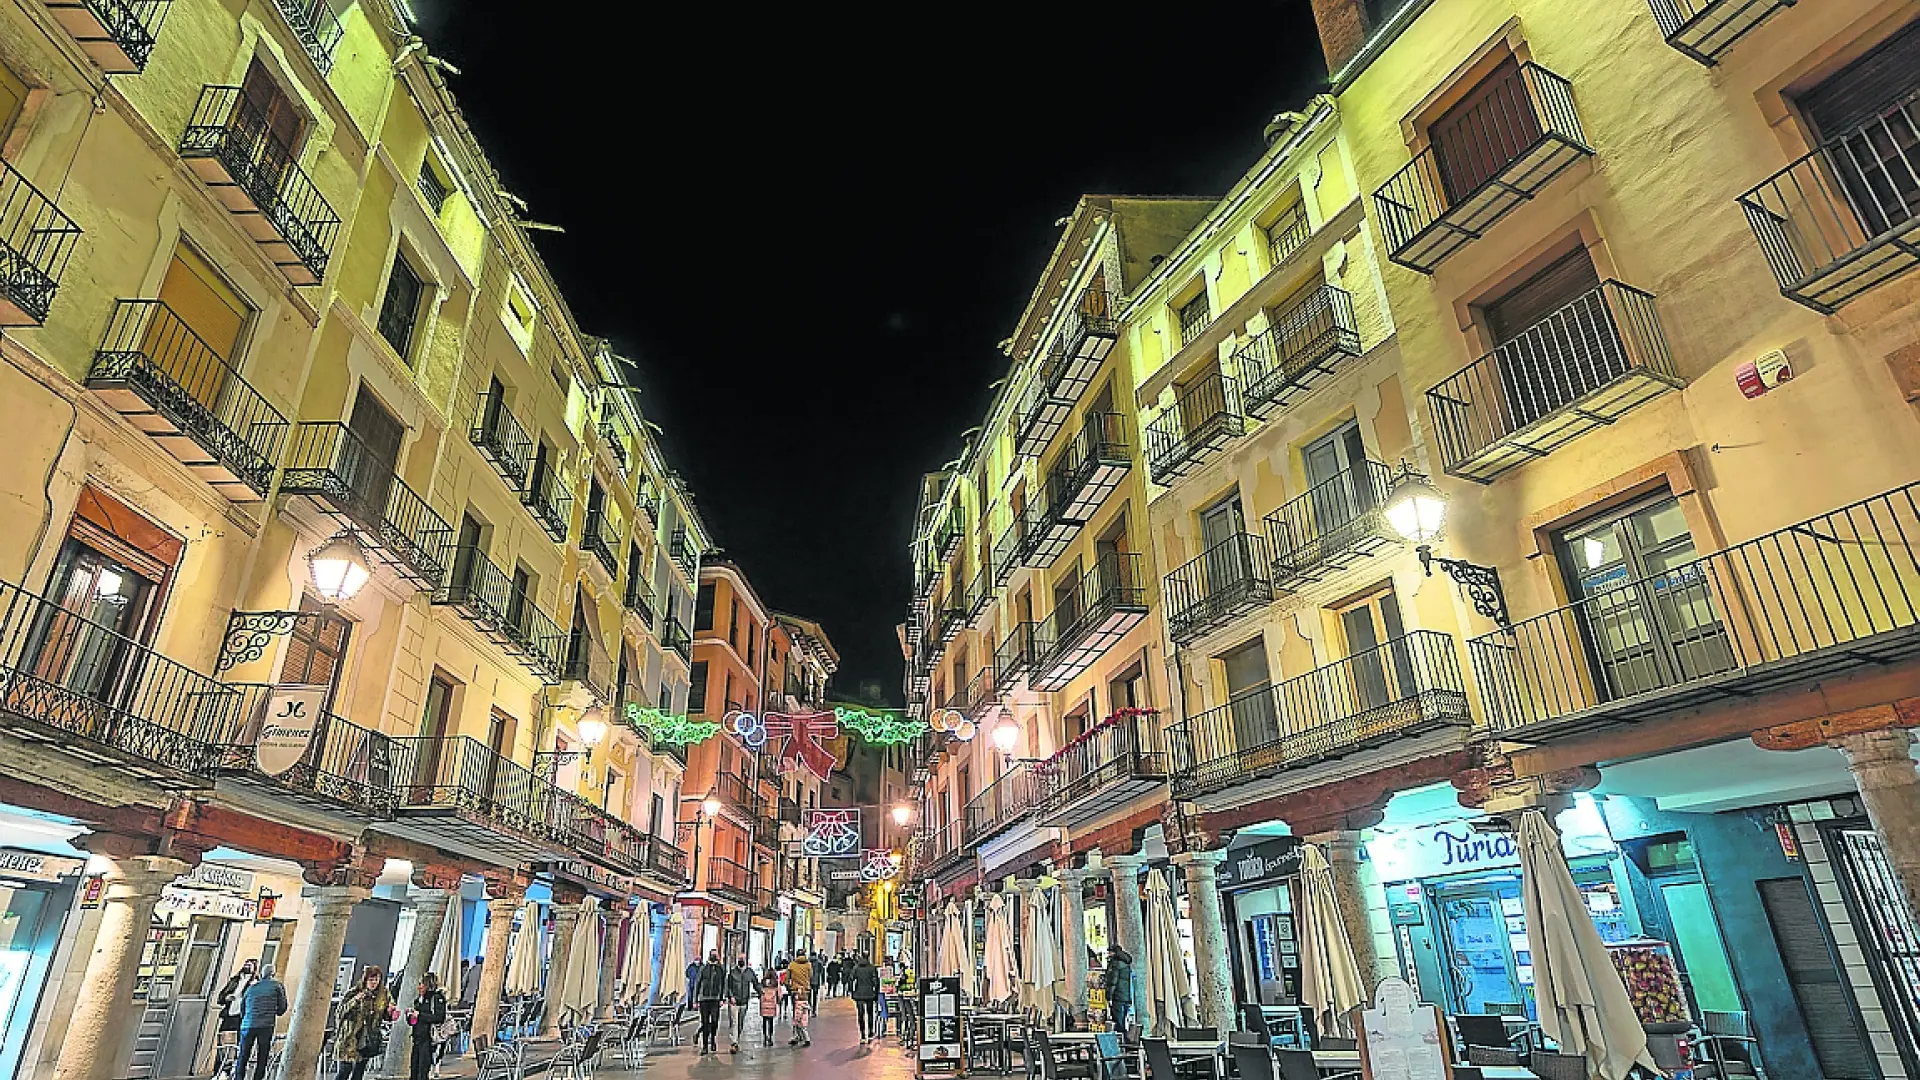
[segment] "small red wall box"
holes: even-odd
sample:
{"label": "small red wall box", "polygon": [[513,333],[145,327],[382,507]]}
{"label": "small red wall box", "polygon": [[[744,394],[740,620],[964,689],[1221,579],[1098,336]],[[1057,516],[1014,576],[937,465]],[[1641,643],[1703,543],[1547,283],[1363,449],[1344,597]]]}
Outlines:
{"label": "small red wall box", "polygon": [[1735,372],[1736,382],[1743,395],[1749,398],[1757,398],[1794,377],[1790,362],[1782,350],[1773,350],[1752,361],[1739,365]]}

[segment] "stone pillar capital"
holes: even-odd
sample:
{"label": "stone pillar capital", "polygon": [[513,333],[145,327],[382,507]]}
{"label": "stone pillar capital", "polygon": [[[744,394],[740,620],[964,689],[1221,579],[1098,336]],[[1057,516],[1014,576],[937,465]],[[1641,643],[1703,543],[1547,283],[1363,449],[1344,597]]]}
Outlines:
{"label": "stone pillar capital", "polygon": [[312,865],[305,870],[303,877],[307,883],[318,886],[344,886],[371,890],[385,866],[386,857],[362,849],[351,852],[343,861]]}
{"label": "stone pillar capital", "polygon": [[1209,850],[1191,851],[1171,856],[1172,863],[1183,868],[1187,873],[1200,875],[1209,878],[1214,877],[1217,867],[1225,861],[1227,852],[1223,849],[1211,849]]}
{"label": "stone pillar capital", "polygon": [[579,905],[586,897],[586,891],[579,887],[556,882],[552,888],[553,903],[557,910]]}
{"label": "stone pillar capital", "polygon": [[313,918],[348,918],[358,904],[371,896],[371,888],[358,885],[327,885],[317,887],[311,895],[310,904]]}
{"label": "stone pillar capital", "polygon": [[491,901],[509,900],[516,904],[523,899],[531,881],[523,874],[517,872],[499,871],[489,871],[483,875],[486,897]]}
{"label": "stone pillar capital", "polygon": [[411,884],[418,889],[456,891],[460,888],[464,871],[459,867],[448,863],[413,863]]}
{"label": "stone pillar capital", "polygon": [[1103,861],[1107,868],[1116,875],[1130,871],[1135,873],[1149,862],[1145,855],[1138,854],[1107,855]]}

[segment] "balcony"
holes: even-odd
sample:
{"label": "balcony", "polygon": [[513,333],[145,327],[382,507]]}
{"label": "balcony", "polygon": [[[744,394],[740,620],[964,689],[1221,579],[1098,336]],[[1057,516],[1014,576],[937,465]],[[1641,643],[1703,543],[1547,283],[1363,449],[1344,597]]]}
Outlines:
{"label": "balcony", "polygon": [[618,575],[620,539],[619,527],[612,517],[603,511],[588,510],[581,540],[581,548],[596,559],[610,579]]}
{"label": "balcony", "polygon": [[1053,501],[1051,488],[1043,488],[1026,508],[1026,522],[1022,534],[1024,543],[1020,553],[1021,566],[1038,569],[1048,568],[1070,547],[1081,528],[1082,522],[1068,519],[1061,514],[1059,506]]}
{"label": "balcony", "polygon": [[942,519],[933,538],[936,558],[940,560],[949,560],[965,535],[957,509],[950,509]]}
{"label": "balcony", "polygon": [[556,839],[550,824],[560,792],[550,783],[535,776],[531,770],[496,753],[479,740],[464,736],[445,738],[410,736],[389,738],[384,768],[395,797],[391,831],[456,851],[476,852],[493,861],[508,865],[571,858],[574,853]]}
{"label": "balcony", "polygon": [[752,817],[756,811],[753,793],[745,778],[737,773],[719,772],[715,774],[709,794],[737,810],[744,817]]}
{"label": "balcony", "polygon": [[521,501],[545,533],[556,543],[565,543],[570,529],[572,500],[552,471],[536,464],[527,487],[521,493]]}
{"label": "balcony", "polygon": [[957,866],[972,855],[972,848],[964,842],[964,829],[962,821],[953,821],[928,832],[925,848],[926,857],[923,869],[924,874],[929,876],[942,873]]}
{"label": "balcony", "polygon": [[38,326],[44,322],[56,295],[68,259],[81,234],[81,228],[9,164],[0,161],[0,327]]}
{"label": "balcony", "polygon": [[82,767],[103,768],[170,790],[204,790],[212,787],[218,745],[230,742],[251,716],[257,697],[179,664],[119,630],[119,594],[98,592],[85,610],[65,608],[10,583],[0,582],[0,730],[21,741],[70,754]]}
{"label": "balcony", "polygon": [[645,862],[645,872],[678,887],[683,887],[689,882],[688,859],[687,852],[660,835],[650,835],[646,837]]}
{"label": "balcony", "polygon": [[657,624],[654,608],[654,596],[650,583],[644,579],[630,576],[625,590],[624,605],[650,632],[654,631]]}
{"label": "balcony", "polygon": [[236,502],[254,502],[266,497],[287,436],[287,420],[229,366],[227,360],[195,334],[168,306],[159,300],[120,299],[86,379],[87,388],[221,494]]}
{"label": "balcony", "polygon": [[611,703],[614,699],[616,673],[606,650],[592,634],[576,626],[568,636],[565,654],[560,669],[560,679],[563,684],[571,683],[602,703]]}
{"label": "balcony", "polygon": [[753,888],[751,874],[747,867],[731,859],[712,854],[705,861],[704,868],[705,889],[708,893],[744,904],[751,903],[753,899]]}
{"label": "balcony", "polygon": [[1273,561],[1263,537],[1256,534],[1235,533],[1213,545],[1166,577],[1164,595],[1169,617],[1169,631],[1174,640],[1183,645],[1223,625],[1246,612],[1272,602],[1275,596],[1271,573]]}
{"label": "balcony", "polygon": [[802,811],[798,803],[789,798],[783,796],[778,799],[776,814],[777,821],[782,824],[800,825],[802,821]]}
{"label": "balcony", "polygon": [[1494,734],[1523,741],[1543,740],[1618,723],[1642,721],[1720,701],[1747,700],[1768,691],[1887,664],[1920,653],[1920,484],[1910,484],[1645,577],[1613,583],[1578,600],[1468,642],[1474,669]]}
{"label": "balcony", "polygon": [[971,614],[963,598],[957,595],[950,595],[937,609],[939,642],[943,645],[949,644],[966,629],[971,619]]}
{"label": "balcony", "polygon": [[437,590],[445,574],[453,538],[453,529],[394,473],[391,459],[374,451],[343,423],[306,421],[297,424],[281,483],[282,494],[307,496],[318,511],[355,530],[373,545],[375,555],[421,589]]}
{"label": "balcony", "polygon": [[1089,520],[1120,483],[1131,463],[1130,443],[1123,416],[1113,413],[1090,413],[1085,416],[1081,429],[1065,449],[1048,476],[1048,501],[1057,517],[1065,521],[1083,523]]}
{"label": "balcony", "polygon": [[1609,280],[1549,315],[1429,390],[1426,394],[1447,473],[1483,484],[1596,428],[1611,423],[1652,398],[1684,384],[1675,374],[1651,294]]}
{"label": "balcony", "polygon": [[1435,140],[1373,195],[1376,209],[1393,262],[1430,274],[1442,261],[1476,239],[1574,163],[1593,154],[1584,140],[1568,81],[1530,62],[1508,67],[1472,93],[1476,99],[1463,115],[1446,117],[1446,132],[1431,128],[1427,135]]}
{"label": "balcony", "polygon": [[993,545],[992,550],[993,582],[996,589],[1004,586],[1021,564],[1021,555],[1026,546],[1026,524],[1024,518],[1016,517],[1006,530],[1002,532]]}
{"label": "balcony", "polygon": [[49,12],[104,74],[137,74],[143,70],[156,43],[161,24],[170,7],[171,0],[44,0]]}
{"label": "balcony", "polygon": [[343,29],[339,23],[330,0],[274,0],[274,4],[281,12],[298,43],[323,75],[330,71],[333,52],[343,35]]}
{"label": "balcony", "polygon": [[1434,631],[1414,631],[1383,644],[1276,684],[1250,691],[1167,729],[1174,798],[1190,799],[1269,776],[1448,727],[1467,729],[1473,722],[1452,636]]}
{"label": "balcony", "polygon": [[533,454],[532,440],[510,412],[502,396],[487,391],[480,393],[474,424],[470,432],[471,443],[490,462],[512,491],[519,492],[526,487]]}
{"label": "balcony", "polygon": [[1145,618],[1147,609],[1140,555],[1110,551],[1102,553],[1090,573],[1080,580],[1076,604],[1053,611],[1044,630],[1050,646],[1036,664],[1030,682],[1032,689],[1048,692],[1062,690]]}
{"label": "balcony", "polygon": [[568,636],[537,604],[535,599],[516,589],[510,577],[493,564],[480,549],[463,546],[454,547],[452,569],[446,585],[431,598],[434,605],[450,607],[480,630],[489,640],[511,653],[546,684],[559,682]]}
{"label": "balcony", "polygon": [[691,662],[692,637],[689,630],[678,618],[669,616],[666,620],[663,629],[664,641],[668,648],[680,655],[684,661]]}
{"label": "balcony", "polygon": [[1853,130],[1828,141],[1740,197],[1740,202],[1783,295],[1823,314],[1831,314],[1856,297],[1920,265],[1920,201],[1914,194],[1920,179],[1920,147],[1914,142],[1920,130],[1920,95],[1910,95]]}
{"label": "balcony", "polygon": [[1271,568],[1271,584],[1276,591],[1290,591],[1347,568],[1397,538],[1385,519],[1384,510],[1396,477],[1386,465],[1365,459],[1302,493],[1266,517],[1264,527]]}
{"label": "balcony", "polygon": [[689,582],[697,581],[700,554],[694,547],[685,526],[680,526],[675,528],[670,537],[668,548],[670,558],[680,569]]}
{"label": "balcony", "polygon": [[1031,677],[1041,657],[1036,646],[1037,623],[1029,621],[1017,623],[996,649],[994,663],[1003,693],[1015,689],[1022,681]]}
{"label": "balcony", "polygon": [[1038,819],[1041,826],[1077,827],[1129,804],[1164,785],[1169,777],[1169,757],[1156,713],[1118,715],[1103,722],[1035,769],[1047,779],[1048,791]]}
{"label": "balcony", "polygon": [[1065,314],[1053,342],[1026,393],[1020,410],[1019,453],[1036,456],[1058,431],[1089,384],[1117,338],[1119,325],[1115,304],[1102,279],[1094,281]]}
{"label": "balcony", "polygon": [[1147,426],[1145,442],[1150,475],[1155,483],[1166,485],[1209,459],[1229,441],[1246,433],[1238,385],[1231,378],[1211,373],[1181,389],[1175,407]]}
{"label": "balcony", "polygon": [[773,917],[778,916],[778,896],[775,889],[766,885],[757,885],[754,891],[753,914],[762,916]]}
{"label": "balcony", "polygon": [[1663,36],[1670,46],[1705,65],[1712,66],[1745,35],[1777,12],[1793,5],[1796,0],[1650,0],[1652,12]]}
{"label": "balcony", "polygon": [[1351,298],[1345,291],[1325,283],[1312,289],[1289,309],[1275,315],[1269,328],[1246,342],[1235,352],[1247,415],[1261,419],[1302,399],[1346,361],[1362,354]]}
{"label": "balcony", "polygon": [[[383,820],[392,816],[398,793],[391,772],[390,737],[327,712],[316,726],[308,751],[290,768],[276,776],[259,769],[256,752],[259,723],[250,721],[234,740],[219,747],[218,773],[224,781],[265,791],[277,797],[364,822]],[[272,686],[234,687],[252,693],[255,701],[263,703]]]}
{"label": "balcony", "polygon": [[990,663],[982,666],[974,675],[965,690],[965,706],[963,710],[972,719],[982,722],[1003,699],[995,677],[995,667]]}
{"label": "balcony", "polygon": [[570,792],[554,789],[548,825],[550,835],[573,857],[587,860],[622,874],[637,874],[646,868],[647,837],[628,823]]}
{"label": "balcony", "polygon": [[237,86],[205,86],[180,143],[181,156],[294,286],[317,285],[322,281],[340,224],[336,214],[297,163],[294,152],[274,135],[266,115]]}
{"label": "balcony", "polygon": [[608,418],[603,418],[598,423],[596,429],[600,439],[607,449],[610,456],[618,469],[623,472],[627,471],[630,461],[626,446],[618,425]]}
{"label": "balcony", "polygon": [[966,592],[966,608],[969,625],[977,629],[983,629],[982,625],[983,618],[991,608],[994,598],[994,594],[988,573],[984,569],[977,572],[971,580]]}
{"label": "balcony", "polygon": [[971,848],[990,840],[1025,820],[1043,805],[1048,789],[1042,777],[1034,771],[1028,763],[1020,762],[984,789],[967,804],[964,810],[963,844]]}

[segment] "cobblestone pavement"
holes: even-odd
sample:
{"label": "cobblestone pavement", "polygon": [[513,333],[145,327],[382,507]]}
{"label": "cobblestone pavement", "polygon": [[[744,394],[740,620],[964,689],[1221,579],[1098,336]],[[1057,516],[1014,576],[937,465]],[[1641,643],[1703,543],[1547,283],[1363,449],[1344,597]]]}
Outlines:
{"label": "cobblestone pavement", "polygon": [[[697,1027],[690,1022],[683,1029],[689,1044],[677,1047],[655,1046],[648,1051],[645,1062],[633,1071],[651,1080],[756,1080],[767,1077],[783,1080],[911,1080],[914,1074],[913,1059],[894,1036],[863,1046],[859,1043],[855,1005],[847,998],[822,999],[820,1011],[810,1027],[812,1046],[797,1049],[786,1044],[791,1032],[785,1016],[777,1021],[774,1047],[763,1046],[758,1015],[750,1016],[740,1054],[728,1054],[726,1034],[720,1035],[718,1055],[701,1055],[692,1043]],[[626,1075],[613,1059],[604,1059],[595,1076]]]}

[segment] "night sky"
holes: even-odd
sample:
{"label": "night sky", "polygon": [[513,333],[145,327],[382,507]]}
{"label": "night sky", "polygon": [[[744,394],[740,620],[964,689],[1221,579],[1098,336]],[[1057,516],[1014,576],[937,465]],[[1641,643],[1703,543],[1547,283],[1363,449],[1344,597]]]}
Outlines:
{"label": "night sky", "polygon": [[1307,0],[982,4],[878,7],[615,3],[608,0],[412,0],[432,51],[463,71],[448,78],[509,191],[527,201],[529,219],[564,226],[565,234],[533,234],[582,327],[637,361],[643,403],[716,539],[773,607],[820,619],[843,657],[836,693],[898,702],[902,662],[893,630],[910,600],[910,523],[919,477],[956,457],[960,434],[978,422],[1007,363],[999,351],[1080,193],[1221,195],[1259,153],[1264,122],[1325,86],[1325,71]]}

